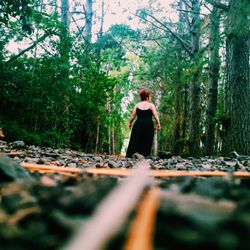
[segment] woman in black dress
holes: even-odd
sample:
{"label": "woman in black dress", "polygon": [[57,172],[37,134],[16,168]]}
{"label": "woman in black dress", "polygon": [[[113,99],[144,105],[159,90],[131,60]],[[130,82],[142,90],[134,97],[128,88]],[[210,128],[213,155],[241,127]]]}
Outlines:
{"label": "woman in black dress", "polygon": [[[157,127],[158,131],[161,128],[159,118],[154,104],[150,102],[150,91],[142,89],[139,93],[141,101],[135,105],[135,106],[130,119],[129,128],[133,128],[132,129],[130,140],[127,151],[126,157],[131,157],[136,152],[146,157],[150,155],[150,153],[153,141],[154,131],[154,125],[152,119],[153,116],[157,123]],[[136,116],[137,118],[132,127],[132,123]]]}

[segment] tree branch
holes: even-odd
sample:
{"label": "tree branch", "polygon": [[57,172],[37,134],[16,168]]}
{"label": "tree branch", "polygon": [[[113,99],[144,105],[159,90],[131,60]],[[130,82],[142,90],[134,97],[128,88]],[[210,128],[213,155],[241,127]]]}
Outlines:
{"label": "tree branch", "polygon": [[187,10],[177,9],[177,11],[184,12],[192,13],[206,16],[208,15],[203,13],[192,11]]}
{"label": "tree branch", "polygon": [[[165,28],[165,32],[167,30],[170,34],[178,40],[186,51],[190,56],[193,56],[193,53],[188,43],[184,40],[178,35],[174,32],[166,25],[160,21],[150,14],[144,12],[144,14],[148,15],[150,17],[158,23]],[[152,24],[154,23],[151,22],[147,19],[141,18],[143,17],[137,16],[140,18],[145,20],[146,21],[151,23]],[[159,28],[158,26],[154,24],[155,26]]]}
{"label": "tree branch", "polygon": [[192,7],[186,0],[182,0],[185,4],[187,6],[191,9],[192,9]]}
{"label": "tree branch", "polygon": [[220,0],[206,0],[206,1],[216,7],[225,11],[229,11],[229,6],[220,2]]}
{"label": "tree branch", "polygon": [[83,37],[84,41],[86,41],[86,39],[84,35],[83,36],[83,31],[84,27],[81,29],[83,30],[81,30],[76,21],[74,17],[72,16],[70,17],[74,20],[73,21],[75,24],[81,36]]}
{"label": "tree branch", "polygon": [[11,61],[15,60],[24,54],[28,51],[32,49],[40,42],[44,40],[50,35],[51,35],[51,32],[48,32],[46,33],[35,41],[34,43],[20,52],[16,55],[15,55],[12,57],[7,61],[6,62],[6,63],[10,63]]}

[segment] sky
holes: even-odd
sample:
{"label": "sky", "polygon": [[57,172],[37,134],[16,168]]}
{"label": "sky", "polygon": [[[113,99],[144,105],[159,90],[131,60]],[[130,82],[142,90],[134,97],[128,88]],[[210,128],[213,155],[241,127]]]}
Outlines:
{"label": "sky", "polygon": [[[139,25],[138,18],[133,15],[138,8],[147,8],[149,0],[104,0],[105,8],[104,28],[104,32],[108,30],[111,25],[121,23],[130,25],[133,28],[137,28]],[[171,8],[171,4],[175,1],[173,0],[156,0],[161,5],[156,6],[156,1],[152,0],[152,5],[160,9],[165,10],[161,14],[164,16],[176,21],[178,13]],[[28,47],[31,43],[29,39],[25,39],[25,40],[19,43],[12,41],[8,44],[7,49],[13,53],[17,53],[21,49]],[[96,12],[97,16],[101,16],[101,4],[102,0],[94,0],[93,9]],[[93,33],[98,33],[100,26],[98,19],[93,21],[97,23],[93,27]],[[82,0],[69,0],[71,6],[77,2],[79,2],[79,8],[82,8],[82,3],[87,2]],[[61,0],[57,0],[59,5]],[[46,0],[44,0],[45,4]]]}
{"label": "sky", "polygon": [[[110,1],[105,1],[105,8],[106,12],[105,13],[104,30],[106,30],[113,24],[120,23],[124,23],[130,25],[134,28],[138,26],[138,18],[134,17],[133,12],[134,14],[136,10],[140,8],[147,8],[149,0],[108,0]],[[178,17],[178,13],[172,9],[171,8],[171,4],[175,1],[173,0],[158,0],[157,2],[160,3],[160,8],[165,9],[162,15],[168,16],[173,19],[175,19]],[[154,0],[152,1],[155,7],[157,5],[156,4]],[[98,10],[102,9],[100,7],[96,9]],[[130,20],[129,17],[133,17]]]}

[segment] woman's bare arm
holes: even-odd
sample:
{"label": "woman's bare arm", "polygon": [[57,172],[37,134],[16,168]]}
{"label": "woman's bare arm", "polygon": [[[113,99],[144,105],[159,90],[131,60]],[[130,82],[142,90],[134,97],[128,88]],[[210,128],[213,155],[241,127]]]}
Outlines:
{"label": "woman's bare arm", "polygon": [[153,116],[155,119],[157,123],[157,129],[159,130],[161,127],[159,118],[158,114],[156,110],[156,108],[154,104],[153,103],[151,107],[153,115]]}
{"label": "woman's bare arm", "polygon": [[133,127],[132,126],[132,123],[136,116],[136,113],[137,105],[135,105],[134,109],[130,118],[129,124],[129,128]]}

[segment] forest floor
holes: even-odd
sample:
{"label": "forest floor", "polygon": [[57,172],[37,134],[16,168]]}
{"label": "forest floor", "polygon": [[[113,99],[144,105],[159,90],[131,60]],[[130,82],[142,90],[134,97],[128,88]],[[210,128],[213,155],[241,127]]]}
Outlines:
{"label": "forest floor", "polygon": [[[73,237],[83,225],[88,225],[89,221],[93,220],[101,204],[109,201],[105,201],[113,193],[121,192],[122,200],[112,201],[108,211],[112,212],[110,219],[107,211],[104,219],[109,217],[108,226],[104,231],[98,231],[96,225],[94,236],[97,240],[100,234],[107,235],[113,219],[121,210],[125,209],[129,211],[118,229],[109,236],[105,243],[106,249],[123,249],[126,244],[132,222],[142,198],[153,187],[159,188],[160,192],[152,237],[152,249],[200,249],[208,246],[213,249],[250,249],[250,191],[250,178],[238,178],[232,175],[236,172],[250,172],[250,156],[238,156],[235,152],[229,157],[219,157],[183,158],[162,153],[161,157],[151,157],[145,159],[137,153],[132,159],[117,156],[89,154],[68,149],[56,149],[32,146],[27,146],[22,142],[14,142],[10,144],[0,141],[0,235],[1,247],[6,250],[15,249],[60,249],[70,242]],[[135,180],[134,184],[128,182],[130,178],[111,176],[96,175],[83,172],[86,168],[129,169],[135,169],[144,164],[148,166],[148,171],[153,170],[208,171],[221,171],[229,173],[223,177],[200,177],[190,176],[167,178],[151,178],[147,180],[139,176]],[[73,168],[83,170],[79,175],[52,173],[29,172],[20,165],[24,162],[33,164],[54,166],[62,168]],[[130,198],[138,193],[137,201],[133,203]],[[127,187],[122,195],[122,186]],[[134,204],[130,208],[126,206],[130,203]],[[126,198],[126,193],[131,196]],[[133,190],[130,194],[129,188]]]}

